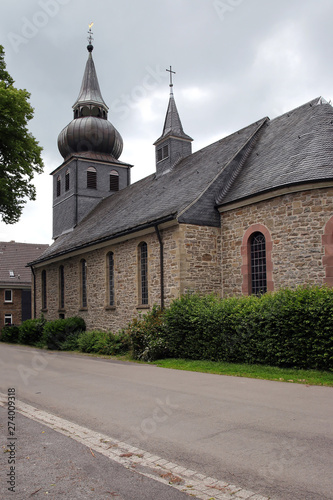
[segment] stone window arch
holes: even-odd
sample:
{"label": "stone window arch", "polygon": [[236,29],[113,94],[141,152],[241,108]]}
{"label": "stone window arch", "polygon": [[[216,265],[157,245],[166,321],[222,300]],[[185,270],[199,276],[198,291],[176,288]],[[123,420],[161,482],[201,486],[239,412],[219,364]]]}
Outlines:
{"label": "stone window arch", "polygon": [[43,270],[41,274],[41,280],[42,304],[42,309],[45,310],[47,309],[47,279],[46,270]]}
{"label": "stone window arch", "polygon": [[332,216],[326,224],[324,229],[324,233],[322,237],[322,242],[324,249],[324,255],[322,260],[325,273],[324,283],[332,287],[333,285],[333,218]]}
{"label": "stone window arch", "polygon": [[64,309],[65,305],[65,284],[64,267],[62,264],[59,268],[59,309]]}
{"label": "stone window arch", "polygon": [[138,247],[138,266],[139,270],[138,274],[139,278],[139,303],[142,305],[148,305],[148,251],[148,247],[146,242],[141,242]]}
{"label": "stone window arch", "polygon": [[115,306],[115,279],[114,258],[114,254],[112,251],[107,254],[107,258],[108,280],[108,305],[111,306]]}
{"label": "stone window arch", "polygon": [[81,308],[87,308],[87,263],[85,259],[80,260],[80,290]]}
{"label": "stone window arch", "polygon": [[241,248],[242,262],[242,274],[243,278],[242,293],[249,295],[253,293],[263,293],[274,290],[272,257],[272,241],[270,233],[264,225],[260,224],[254,224],[247,229],[244,235]]}

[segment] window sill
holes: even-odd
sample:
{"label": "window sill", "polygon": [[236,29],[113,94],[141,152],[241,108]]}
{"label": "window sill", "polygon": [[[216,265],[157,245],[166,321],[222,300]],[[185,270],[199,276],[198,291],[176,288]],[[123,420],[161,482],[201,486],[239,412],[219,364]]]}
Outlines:
{"label": "window sill", "polygon": [[88,311],[88,307],[80,307],[80,309],[78,310],[83,311]]}
{"label": "window sill", "polygon": [[112,306],[108,305],[106,307],[105,305],[105,310],[115,311],[116,310],[116,306]]}
{"label": "window sill", "polygon": [[48,312],[48,308],[42,308],[41,311],[43,313],[47,313]]}
{"label": "window sill", "polygon": [[146,305],[140,305],[136,307],[137,311],[139,309],[150,309],[150,305],[144,304]]}

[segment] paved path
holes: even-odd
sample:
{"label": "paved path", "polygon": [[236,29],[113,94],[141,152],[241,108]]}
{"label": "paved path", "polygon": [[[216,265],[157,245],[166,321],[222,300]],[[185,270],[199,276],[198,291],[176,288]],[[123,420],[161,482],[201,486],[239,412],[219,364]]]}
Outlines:
{"label": "paved path", "polygon": [[104,435],[109,439],[121,442],[194,472],[240,489],[235,493],[240,498],[255,494],[280,500],[323,500],[332,498],[333,484],[331,465],[333,442],[332,432],[333,392],[331,388],[315,387],[161,369],[154,366],[115,362],[67,354],[54,354],[17,346],[0,345],[0,376],[2,391],[10,387],[17,387],[18,399],[44,411]]}

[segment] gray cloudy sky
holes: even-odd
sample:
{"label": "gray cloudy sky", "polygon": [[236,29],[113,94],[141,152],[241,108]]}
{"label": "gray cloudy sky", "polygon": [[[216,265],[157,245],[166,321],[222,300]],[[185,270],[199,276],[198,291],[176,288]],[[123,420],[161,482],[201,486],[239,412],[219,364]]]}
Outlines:
{"label": "gray cloudy sky", "polygon": [[175,98],[185,132],[194,138],[193,151],[197,150],[265,116],[273,118],[320,95],[328,100],[333,99],[332,30],[333,0],[53,0],[2,0],[0,8],[0,44],[5,46],[7,67],[19,88],[25,88],[30,92],[35,114],[29,128],[44,149],[45,172],[35,179],[37,201],[27,203],[20,222],[14,225],[0,224],[0,241],[52,243],[52,197],[50,172],[63,162],[57,147],[57,135],[72,118],[72,106],[78,95],[87,57],[87,32],[89,23],[93,22],[94,58],[102,94],[110,109],[109,118],[124,138],[124,149],[120,159],[133,165],[132,182],[154,172],[154,141],[161,135],[169,94],[167,69],[171,64],[176,73],[174,80]]}

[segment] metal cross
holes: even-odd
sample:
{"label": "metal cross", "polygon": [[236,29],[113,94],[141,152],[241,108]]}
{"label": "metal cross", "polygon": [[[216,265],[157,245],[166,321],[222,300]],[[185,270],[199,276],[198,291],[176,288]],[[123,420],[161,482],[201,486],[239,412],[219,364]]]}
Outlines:
{"label": "metal cross", "polygon": [[92,34],[93,36],[93,34],[91,29],[94,23],[93,22],[89,24],[88,27],[89,27],[88,34],[89,35],[88,38],[88,42],[91,46],[93,39]]}
{"label": "metal cross", "polygon": [[170,73],[170,87],[173,87],[172,78],[172,74],[176,74],[176,72],[174,71],[172,71],[172,67],[170,65],[170,69],[166,69],[166,71]]}

